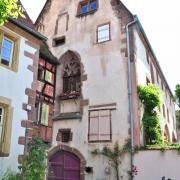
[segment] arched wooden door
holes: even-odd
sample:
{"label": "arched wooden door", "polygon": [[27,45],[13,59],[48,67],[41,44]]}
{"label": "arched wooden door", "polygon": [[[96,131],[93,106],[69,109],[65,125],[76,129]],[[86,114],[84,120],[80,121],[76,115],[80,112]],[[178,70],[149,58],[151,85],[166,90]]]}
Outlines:
{"label": "arched wooden door", "polygon": [[47,179],[50,180],[80,180],[80,159],[75,155],[71,153],[64,151],[59,151],[57,152],[49,158],[48,167],[49,165],[48,175]]}

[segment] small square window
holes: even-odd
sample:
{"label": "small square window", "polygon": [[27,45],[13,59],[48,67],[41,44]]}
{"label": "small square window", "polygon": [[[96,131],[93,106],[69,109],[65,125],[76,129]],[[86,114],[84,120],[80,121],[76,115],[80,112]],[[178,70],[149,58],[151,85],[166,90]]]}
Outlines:
{"label": "small square window", "polygon": [[72,141],[72,134],[71,129],[59,129],[56,139],[58,141],[64,142],[65,143],[69,143],[67,142]]}
{"label": "small square window", "polygon": [[97,33],[97,42],[100,43],[105,42],[110,40],[110,24],[108,24],[110,23],[98,26]]}

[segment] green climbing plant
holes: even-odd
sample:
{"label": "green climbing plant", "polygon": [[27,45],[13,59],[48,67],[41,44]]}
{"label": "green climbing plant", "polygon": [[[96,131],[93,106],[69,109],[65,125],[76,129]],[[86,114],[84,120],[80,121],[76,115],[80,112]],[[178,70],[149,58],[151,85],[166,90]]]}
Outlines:
{"label": "green climbing plant", "polygon": [[44,180],[46,167],[46,146],[42,140],[38,137],[33,137],[32,141],[29,144],[29,151],[27,155],[26,154],[22,162],[22,166],[20,166],[21,172],[22,175],[25,180],[36,180],[36,179],[40,180]]}
{"label": "green climbing plant", "polygon": [[138,86],[138,92],[140,100],[144,108],[144,112],[142,120],[144,132],[145,139],[145,143],[148,145],[153,144],[161,144],[163,139],[162,138],[160,127],[159,113],[159,109],[161,104],[161,101],[162,93],[159,87],[158,87],[153,84],[149,84],[145,86]]}

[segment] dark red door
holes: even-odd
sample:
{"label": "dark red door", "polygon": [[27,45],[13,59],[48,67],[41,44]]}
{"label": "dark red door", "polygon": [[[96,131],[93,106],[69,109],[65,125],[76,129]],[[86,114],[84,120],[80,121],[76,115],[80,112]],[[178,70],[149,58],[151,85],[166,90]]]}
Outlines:
{"label": "dark red door", "polygon": [[60,151],[55,154],[49,159],[49,167],[48,180],[80,180],[80,159],[76,156],[75,155],[65,151]]}

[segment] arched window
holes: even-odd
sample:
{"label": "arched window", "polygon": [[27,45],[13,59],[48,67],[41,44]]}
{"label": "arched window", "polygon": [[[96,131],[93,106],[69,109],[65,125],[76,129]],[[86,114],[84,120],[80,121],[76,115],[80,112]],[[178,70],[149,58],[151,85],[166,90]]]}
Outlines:
{"label": "arched window", "polygon": [[71,55],[71,58],[70,56],[66,62],[65,61],[63,72],[63,93],[68,94],[78,94],[76,95],[80,94],[81,86],[81,71],[79,62],[74,58]]}

